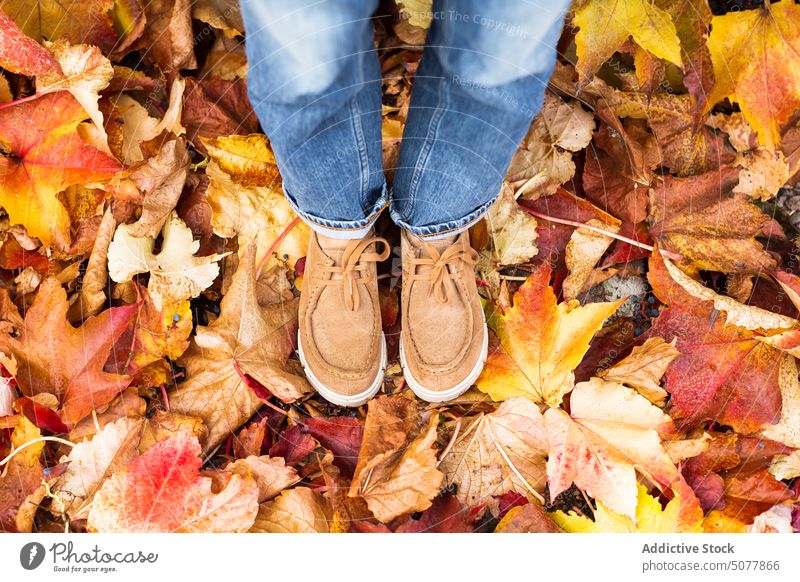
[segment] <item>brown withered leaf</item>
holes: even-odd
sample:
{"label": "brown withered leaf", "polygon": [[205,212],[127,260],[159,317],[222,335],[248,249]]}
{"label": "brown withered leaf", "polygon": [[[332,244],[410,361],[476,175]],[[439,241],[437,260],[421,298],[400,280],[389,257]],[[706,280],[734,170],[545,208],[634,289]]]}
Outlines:
{"label": "brown withered leaf", "polygon": [[458,437],[450,452],[442,459],[440,468],[445,474],[448,484],[457,484],[457,497],[464,504],[471,507],[482,504],[496,496],[512,491],[527,495],[540,495],[546,482],[545,461],[549,449],[543,418],[536,404],[526,398],[517,397],[507,400],[493,413],[479,415]]}
{"label": "brown withered leaf", "polygon": [[286,362],[292,351],[291,336],[296,325],[297,309],[296,303],[292,302],[263,307],[259,306],[256,299],[255,264],[255,246],[251,245],[241,259],[231,285],[221,302],[219,317],[206,327],[198,327],[193,342],[180,361],[186,368],[187,380],[176,387],[169,396],[172,409],[185,414],[202,418],[210,429],[205,451],[213,450],[231,432],[236,430],[261,407],[261,401],[245,383],[242,374],[251,376],[282,401],[291,402],[312,391],[307,381],[291,372]]}
{"label": "brown withered leaf", "polygon": [[670,343],[665,342],[663,338],[657,337],[651,337],[640,346],[634,347],[630,354],[610,368],[600,372],[598,376],[609,381],[620,383],[635,389],[654,404],[661,406],[665,404],[667,393],[660,385],[660,380],[670,363],[681,354],[675,346],[675,339]]}
{"label": "brown withered leaf", "polygon": [[444,475],[436,468],[436,456],[433,447],[437,437],[438,416],[433,414],[427,422],[420,415],[416,403],[401,396],[385,396],[370,400],[359,459],[349,493],[351,497],[359,496],[364,498],[369,509],[378,520],[385,523],[399,516],[426,509],[430,506],[444,479]]}
{"label": "brown withered leaf", "polygon": [[136,237],[157,237],[167,219],[177,203],[186,180],[189,163],[189,156],[185,138],[163,132],[148,143],[140,146],[144,149],[156,149],[155,155],[136,165],[128,172],[127,178],[134,182],[144,196],[140,218],[131,228],[130,235]]}
{"label": "brown withered leaf", "polygon": [[731,273],[775,268],[776,261],[755,238],[771,220],[755,206],[740,196],[729,195],[739,177],[736,168],[725,167],[693,178],[666,177],[663,182],[650,190],[650,234],[668,250],[680,254],[696,268]]}
{"label": "brown withered leaf", "polygon": [[205,148],[199,137],[213,138],[235,134],[244,135],[255,133],[259,130],[259,123],[248,98],[246,84],[242,78],[230,81],[218,79],[210,80],[197,80],[186,77],[186,90],[182,118],[182,122],[186,127],[188,138],[199,151],[205,152]]}
{"label": "brown withered leaf", "polygon": [[577,152],[588,145],[595,127],[593,116],[574,101],[566,101],[547,92],[542,108],[532,124],[520,148],[514,156],[508,170],[507,179],[521,186],[523,190],[522,198],[533,199],[554,193],[560,185],[568,181],[575,174],[575,165],[572,159],[572,152]]}
{"label": "brown withered leaf", "polygon": [[194,50],[191,16],[191,0],[149,0],[144,5],[146,24],[142,36],[130,46],[132,50],[142,50],[146,60],[154,64],[166,73],[174,73],[182,69],[194,69],[197,65]]}
{"label": "brown withered leaf", "polygon": [[238,474],[244,476],[248,474],[252,476],[258,486],[258,502],[262,503],[274,497],[287,488],[299,482],[300,478],[294,468],[286,465],[284,459],[279,457],[272,458],[266,455],[257,456],[253,455],[234,461],[223,467],[226,472]]}

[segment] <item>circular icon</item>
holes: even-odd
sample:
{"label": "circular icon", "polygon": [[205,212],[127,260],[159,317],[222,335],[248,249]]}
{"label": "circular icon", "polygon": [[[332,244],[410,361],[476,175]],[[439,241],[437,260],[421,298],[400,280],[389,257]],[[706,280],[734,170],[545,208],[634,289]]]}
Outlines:
{"label": "circular icon", "polygon": [[33,570],[40,566],[45,557],[45,548],[41,543],[35,542],[30,542],[25,544],[20,551],[20,562],[23,568],[27,570]]}

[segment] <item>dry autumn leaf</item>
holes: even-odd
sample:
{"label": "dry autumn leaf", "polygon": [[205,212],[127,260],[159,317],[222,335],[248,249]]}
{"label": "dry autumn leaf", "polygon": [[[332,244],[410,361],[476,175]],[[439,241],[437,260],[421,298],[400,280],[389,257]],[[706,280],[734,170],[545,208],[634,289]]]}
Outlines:
{"label": "dry autumn leaf", "polygon": [[386,523],[399,516],[426,509],[430,506],[445,477],[436,467],[436,454],[433,446],[437,437],[438,418],[433,414],[427,423],[420,416],[415,403],[399,396],[378,398],[370,401],[361,451],[349,495],[362,497],[372,513],[379,521]]}
{"label": "dry autumn leaf", "polygon": [[0,203],[14,223],[24,224],[29,234],[38,238],[46,245],[52,245],[61,250],[67,250],[70,242],[70,215],[55,195],[71,185],[104,181],[112,177],[121,168],[116,161],[84,142],[78,135],[76,128],[87,116],[81,106],[69,93],[59,92],[0,110]]}
{"label": "dry autumn leaf", "polygon": [[674,23],[670,14],[647,0],[618,0],[614,2],[606,2],[602,0],[587,0],[576,7],[573,23],[580,28],[576,38],[578,62],[577,70],[583,83],[587,82],[598,70],[602,64],[618,50],[631,36],[637,44],[657,57],[667,60],[677,65],[682,65],[680,42]]}
{"label": "dry autumn leaf", "polygon": [[756,10],[738,11],[714,17],[708,43],[714,68],[715,82],[705,108],[710,109],[715,103],[727,97],[738,103],[744,115],[757,134],[759,141],[771,151],[775,151],[780,145],[781,128],[800,107],[800,30],[796,25],[800,17],[800,7],[792,2],[766,3]]}
{"label": "dry autumn leaf", "polygon": [[667,488],[673,488],[684,496],[683,503],[688,504],[695,500],[686,498],[690,490],[660,443],[662,436],[673,431],[671,418],[633,390],[613,382],[593,378],[589,381],[577,384],[570,394],[570,414],[555,408],[548,409],[544,415],[550,454],[547,461],[547,473],[551,500],[573,483],[609,508],[636,521],[636,470],[651,482]]}
{"label": "dry autumn leaf", "polygon": [[14,355],[19,365],[17,380],[25,395],[32,396],[41,393],[54,394],[59,400],[61,418],[69,425],[75,424],[94,410],[107,404],[129,384],[130,378],[122,375],[107,373],[102,369],[112,353],[113,346],[130,324],[137,309],[136,305],[112,308],[86,320],[79,329],[74,327],[66,319],[68,307],[65,293],[57,279],[50,277],[42,282],[32,306],[27,310],[24,321],[16,311],[1,313],[6,329],[0,337],[0,351]]}
{"label": "dry autumn leaf", "polygon": [[554,193],[560,185],[571,179],[575,172],[575,165],[572,159],[572,153],[583,149],[590,141],[595,125],[592,115],[583,109],[579,103],[574,101],[566,101],[546,92],[543,107],[531,125],[522,145],[512,160],[507,173],[507,181],[519,184],[522,189],[521,197],[533,199]]}
{"label": "dry autumn leaf", "polygon": [[147,288],[157,309],[197,296],[205,289],[210,286],[219,273],[219,267],[217,263],[225,255],[213,255],[201,257],[192,256],[199,250],[199,241],[193,240],[192,232],[173,210],[167,219],[162,230],[161,250],[154,255],[155,239],[148,237],[136,237],[132,234],[137,228],[137,224],[119,225],[107,252],[109,273],[112,280],[119,283],[130,281],[134,275],[141,273],[151,273]]}
{"label": "dry autumn leaf", "polygon": [[555,523],[569,533],[692,533],[702,532],[702,511],[698,506],[691,512],[681,511],[682,500],[679,496],[673,497],[663,509],[656,497],[651,496],[644,485],[637,482],[636,486],[638,491],[635,518],[611,511],[602,501],[598,501],[597,507],[594,511],[593,519],[570,512],[566,514],[560,511],[554,512],[551,517]]}
{"label": "dry autumn leaf", "polygon": [[576,301],[558,303],[555,294],[549,284],[551,270],[547,262],[531,275],[514,295],[512,308],[494,315],[491,320],[502,347],[490,354],[483,372],[476,382],[479,389],[498,401],[521,396],[556,407],[561,403],[563,395],[571,389],[574,381],[573,371],[578,365],[589,347],[589,342],[606,319],[612,315],[623,301],[589,304],[582,306]]}
{"label": "dry autumn leaf", "polygon": [[468,506],[476,506],[490,500],[492,496],[514,491],[524,495],[534,495],[540,494],[546,482],[545,467],[548,445],[543,419],[537,406],[526,398],[513,398],[505,401],[494,413],[478,416],[458,437],[451,450],[442,460],[439,468],[445,473],[448,483],[457,485],[457,496],[462,503]]}
{"label": "dry autumn leaf", "polygon": [[244,532],[251,527],[258,511],[258,487],[252,477],[233,474],[220,491],[212,490],[212,479],[201,474],[200,445],[195,437],[185,430],[181,430],[150,448],[146,453],[135,458],[109,478],[96,493],[88,515],[88,530],[102,533],[119,532]]}
{"label": "dry autumn leaf", "polygon": [[209,325],[198,328],[192,344],[181,359],[189,378],[170,393],[170,402],[173,410],[202,418],[209,428],[209,438],[205,450],[212,450],[232,431],[237,430],[261,405],[261,401],[248,385],[245,376],[250,376],[282,401],[290,403],[312,390],[305,379],[294,374],[285,364],[292,350],[291,336],[296,325],[296,302],[262,307],[257,303],[255,273],[255,246],[250,244],[241,260],[230,287],[220,305],[220,316]]}
{"label": "dry autumn leaf", "polygon": [[[226,238],[238,236],[241,249],[255,239],[258,248],[257,259],[259,265],[268,251],[287,256],[292,265],[306,253],[310,228],[304,223],[292,224],[296,216],[286,200],[280,188],[281,183],[276,164],[268,143],[262,134],[201,140],[207,149],[210,160],[207,172],[210,182],[206,198],[212,209],[212,223],[215,233]],[[283,238],[279,238],[288,227],[292,229]]]}

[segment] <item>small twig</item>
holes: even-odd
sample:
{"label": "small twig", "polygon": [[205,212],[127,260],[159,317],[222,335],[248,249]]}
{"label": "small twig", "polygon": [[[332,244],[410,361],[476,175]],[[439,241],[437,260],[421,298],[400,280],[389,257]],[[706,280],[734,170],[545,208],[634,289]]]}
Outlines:
{"label": "small twig", "polygon": [[300,221],[300,217],[296,216],[284,229],[267,250],[264,256],[261,260],[256,271],[256,280],[260,277],[262,270],[271,254],[280,243],[288,234]]}
{"label": "small twig", "polygon": [[168,396],[165,384],[161,384],[160,388],[161,390],[162,396],[164,403],[165,409],[168,413],[170,410],[170,405]]}
{"label": "small twig", "polygon": [[41,442],[56,442],[67,445],[71,447],[75,447],[75,443],[58,437],[50,436],[40,436],[28,441],[8,454],[4,459],[0,460],[0,466],[7,464],[14,456],[29,446]]}
{"label": "small twig", "polygon": [[444,459],[450,451],[454,445],[459,434],[460,430],[461,422],[461,418],[457,418],[455,426],[452,435],[447,445],[440,455],[437,463],[437,467]]}
{"label": "small twig", "polygon": [[[567,219],[553,217],[539,212],[522,205],[518,205],[526,212],[541,219],[552,222],[580,228],[584,228],[627,243],[652,252],[655,247],[628,237],[584,223]],[[681,255],[663,249],[659,249],[661,254],[673,260],[682,261],[684,257]]]}

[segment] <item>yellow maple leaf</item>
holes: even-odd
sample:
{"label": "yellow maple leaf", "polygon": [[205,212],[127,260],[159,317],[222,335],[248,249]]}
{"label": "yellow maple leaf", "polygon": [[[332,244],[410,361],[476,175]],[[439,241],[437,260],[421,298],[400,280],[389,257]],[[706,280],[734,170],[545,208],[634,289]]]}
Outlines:
{"label": "yellow maple leaf", "polygon": [[636,524],[627,516],[610,511],[602,502],[597,501],[597,507],[594,511],[594,521],[571,511],[566,513],[558,511],[549,514],[555,523],[569,533],[701,533],[703,513],[695,498],[688,512],[682,505],[684,501],[677,493],[662,510],[659,500],[649,495],[644,485],[637,483],[638,499],[636,510]]}
{"label": "yellow maple leaf", "polygon": [[576,44],[578,60],[577,68],[581,82],[587,82],[598,71],[602,64],[616,52],[631,37],[639,46],[657,57],[682,66],[681,46],[675,25],[670,14],[647,0],[590,0],[575,10],[573,22],[580,29],[576,36]]}
{"label": "yellow maple leaf", "polygon": [[306,254],[310,229],[305,223],[295,221],[296,215],[283,194],[277,166],[266,137],[262,134],[253,134],[245,136],[237,135],[203,140],[210,158],[207,172],[210,182],[206,195],[207,200],[212,210],[212,225],[215,233],[226,238],[238,235],[240,243],[240,251],[252,241],[256,241],[258,265],[268,251],[287,256],[291,264]]}
{"label": "yellow maple leaf", "polygon": [[603,323],[625,301],[591,303],[583,306],[576,300],[558,304],[555,293],[549,284],[551,270],[548,262],[531,275],[514,295],[514,305],[504,313],[493,314],[489,319],[502,347],[491,354],[477,383],[478,388],[498,401],[521,396],[556,407],[560,405],[563,395],[573,387],[573,371],[582,360],[596,331],[602,327]]}
{"label": "yellow maple leaf", "polygon": [[759,9],[733,12],[713,18],[711,34],[708,41],[716,82],[706,104],[706,112],[726,96],[738,103],[746,119],[757,133],[759,141],[774,152],[780,144],[781,127],[800,106],[800,6],[791,1],[772,4],[766,3]]}

